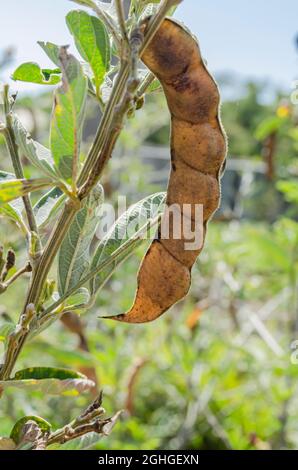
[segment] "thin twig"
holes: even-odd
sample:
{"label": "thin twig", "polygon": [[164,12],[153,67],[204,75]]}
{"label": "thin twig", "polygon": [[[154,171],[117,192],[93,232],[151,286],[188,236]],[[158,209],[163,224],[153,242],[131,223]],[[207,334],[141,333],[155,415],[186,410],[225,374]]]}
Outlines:
{"label": "thin twig", "polygon": [[[12,124],[12,118],[10,106],[9,91],[9,86],[5,84],[4,89],[3,97],[4,103],[5,121],[5,128],[3,131],[12,162],[15,174],[18,179],[24,179],[24,174],[18,149]],[[38,229],[29,195],[27,195],[22,197],[24,205],[30,230],[38,235]],[[41,248],[40,239],[39,241],[40,246],[38,251],[40,252]]]}
{"label": "thin twig", "polygon": [[20,321],[16,326],[15,330],[9,335],[7,348],[6,350],[4,363],[0,371],[1,380],[7,380],[9,376],[13,366],[15,362],[15,358],[16,352],[20,350],[20,345],[22,345],[24,340],[29,332],[30,323],[35,315],[35,309],[33,304],[28,305],[24,314],[20,317]]}
{"label": "thin twig", "polygon": [[16,258],[13,250],[9,249],[7,253],[6,260],[6,261],[1,269],[1,282],[4,282],[9,272],[15,265]]}
{"label": "thin twig", "polygon": [[4,283],[0,284],[0,292],[2,293],[7,290],[8,287],[12,284],[21,276],[26,273],[32,272],[32,267],[29,261],[24,267],[20,269]]}
{"label": "thin twig", "polygon": [[48,446],[55,444],[63,444],[82,436],[91,433],[95,433],[107,436],[115,425],[122,412],[118,412],[110,418],[101,419],[101,416],[106,412],[102,407],[102,392],[97,399],[78,417],[69,424],[49,435],[46,444]]}
{"label": "thin twig", "polygon": [[128,49],[129,47],[129,42],[127,30],[126,25],[124,8],[123,1],[121,0],[115,0],[115,3],[117,15],[121,33],[123,43],[125,44]]}
{"label": "thin twig", "polygon": [[140,85],[137,91],[137,98],[138,98],[142,97],[150,86],[154,81],[156,77],[155,76],[152,72],[148,72],[148,73],[143,80]]}

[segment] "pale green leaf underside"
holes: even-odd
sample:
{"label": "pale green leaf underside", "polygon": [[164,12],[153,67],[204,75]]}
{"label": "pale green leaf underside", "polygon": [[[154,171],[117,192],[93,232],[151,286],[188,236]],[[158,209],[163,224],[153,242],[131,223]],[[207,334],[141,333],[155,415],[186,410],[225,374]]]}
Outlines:
{"label": "pale green leaf underside", "polygon": [[69,297],[64,304],[65,308],[70,308],[68,309],[82,307],[85,305],[87,305],[90,300],[90,294],[87,288],[79,288],[77,292]]}
{"label": "pale green leaf underside", "polygon": [[24,380],[14,380],[0,381],[0,387],[3,389],[14,387],[19,389],[26,390],[29,392],[38,391],[48,395],[57,395],[74,396],[89,390],[94,387],[94,382],[87,379],[67,379],[63,380],[53,379],[42,379],[38,380],[34,379],[26,379]]}
{"label": "pale green leaf underside", "polygon": [[78,283],[81,278],[88,268],[89,264],[89,248],[97,226],[99,221],[98,210],[103,201],[103,190],[101,186],[97,186],[88,198],[84,206],[77,214],[69,229],[60,249],[58,259],[58,284],[59,294],[62,295]]}
{"label": "pale green leaf underside", "polygon": [[40,199],[35,205],[33,209],[35,216],[37,224],[41,228],[45,226],[54,219],[61,208],[64,201],[66,197],[62,190],[56,187],[51,190],[40,198]]}
{"label": "pale green leaf underside", "polygon": [[[0,216],[6,217],[13,221],[24,231],[26,231],[25,224],[22,214],[23,208],[23,204],[21,199],[16,199],[9,203],[4,204],[4,203],[0,205]],[[6,172],[0,171],[0,181],[11,180],[15,179],[15,175]]]}
{"label": "pale green leaf underside", "polygon": [[13,127],[20,153],[24,155],[35,166],[42,172],[46,175],[52,178],[57,180],[57,175],[53,166],[54,162],[52,158],[51,153],[48,149],[32,139],[32,138],[23,125],[17,115],[14,115],[13,120]]}
{"label": "pale green leaf underside", "polygon": [[[146,198],[134,205],[118,219],[107,235],[103,238],[98,246],[93,258],[91,265],[91,270],[102,263],[126,242],[130,239],[140,230],[147,225],[148,221],[153,219],[159,215],[162,211],[165,198],[165,193],[157,193]],[[102,287],[112,274],[117,266],[135,250],[136,246],[135,244],[128,253],[126,249],[122,257],[120,257],[110,266],[104,269],[94,278],[90,282],[90,289],[92,296]],[[140,244],[144,241],[141,239]]]}
{"label": "pale green leaf underside", "polygon": [[[74,294],[70,295],[67,299],[63,304],[64,309],[75,310],[79,310],[77,309],[82,308],[88,304],[90,300],[90,294],[88,289],[83,287],[80,287]],[[59,300],[59,296],[60,297],[58,292],[56,292],[52,297],[55,302]]]}
{"label": "pale green leaf underside", "polygon": [[94,386],[94,383],[88,379],[83,375],[71,370],[45,367],[37,367],[35,368],[25,369],[16,373],[14,379],[4,381],[0,381],[0,387],[4,389],[14,387],[30,391],[39,391],[46,394],[57,395],[76,395],[88,390]]}
{"label": "pale green leaf underside", "polygon": [[19,200],[15,200],[9,204],[4,204],[0,206],[0,216],[6,217],[7,218],[13,221],[23,230],[25,225],[23,220],[22,215],[15,207],[12,206],[13,202],[17,202]]}

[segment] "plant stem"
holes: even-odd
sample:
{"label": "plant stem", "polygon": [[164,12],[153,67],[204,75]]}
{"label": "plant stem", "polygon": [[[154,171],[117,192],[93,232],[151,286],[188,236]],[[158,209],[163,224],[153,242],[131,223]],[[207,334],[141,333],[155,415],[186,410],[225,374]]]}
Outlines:
{"label": "plant stem", "polygon": [[[24,179],[24,174],[20,158],[12,124],[12,117],[10,109],[9,96],[9,86],[5,84],[3,93],[4,101],[4,110],[5,114],[6,126],[3,132],[6,140],[7,145],[10,155],[15,174],[18,179]],[[24,205],[27,217],[29,227],[30,231],[36,233],[38,236],[38,229],[30,199],[27,195],[22,198]],[[41,243],[39,238],[39,252],[41,249]]]}
{"label": "plant stem", "polygon": [[[26,298],[25,305],[21,317],[25,314],[27,307],[32,304],[36,306],[40,297],[44,283],[54,260],[54,258],[68,230],[69,226],[75,215],[77,210],[76,206],[73,201],[69,200],[66,204],[63,212],[52,234],[46,247],[40,258],[32,279],[28,294]],[[29,332],[29,331],[24,333],[21,339],[11,353],[9,344],[7,347],[7,351],[3,367],[0,371],[0,379],[5,380],[9,376],[20,353]]]}
{"label": "plant stem", "polygon": [[155,75],[151,72],[149,72],[145,77],[142,82],[137,91],[137,98],[138,98],[142,97],[150,85],[154,82],[155,78]]}
{"label": "plant stem", "polygon": [[82,185],[86,180],[91,169],[98,156],[103,145],[106,133],[109,128],[110,124],[115,108],[121,97],[128,77],[128,70],[125,66],[121,67],[116,79],[110,98],[107,104],[103,115],[93,144],[90,150],[83,168],[78,180],[78,186]]}
{"label": "plant stem", "polygon": [[115,0],[115,5],[117,13],[118,20],[123,43],[129,50],[129,42],[126,25],[125,19],[125,15],[123,1],[121,0]]}
{"label": "plant stem", "polygon": [[31,321],[35,315],[35,310],[33,305],[29,304],[26,309],[23,315],[21,315],[19,322],[15,329],[9,336],[8,340],[8,344],[6,352],[4,364],[2,366],[0,373],[1,380],[6,380],[9,376],[11,371],[11,367],[15,361],[15,356],[20,347],[24,342],[24,340],[28,334]]}
{"label": "plant stem", "polygon": [[104,436],[108,435],[110,431],[118,419],[122,412],[117,412],[113,417],[104,419],[102,420],[98,418],[90,422],[85,423],[80,425],[73,428],[71,424],[55,432],[50,435],[45,446],[49,446],[55,444],[64,444],[72,440],[93,432]]}

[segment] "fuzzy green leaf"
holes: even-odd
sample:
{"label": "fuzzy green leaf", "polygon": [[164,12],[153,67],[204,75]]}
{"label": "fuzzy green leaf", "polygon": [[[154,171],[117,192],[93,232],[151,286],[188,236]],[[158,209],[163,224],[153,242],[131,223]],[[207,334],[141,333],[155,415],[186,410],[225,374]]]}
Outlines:
{"label": "fuzzy green leaf", "polygon": [[41,47],[53,63],[58,67],[60,67],[59,54],[60,47],[57,45],[53,43],[49,42],[38,41],[39,46]]}
{"label": "fuzzy green leaf", "polygon": [[60,82],[61,78],[61,73],[60,69],[41,69],[37,63],[31,62],[27,62],[19,66],[14,72],[12,76],[13,80],[45,85],[55,85]]}
{"label": "fuzzy green leaf", "polygon": [[0,206],[32,192],[38,190],[48,187],[52,186],[53,182],[48,179],[39,179],[23,180],[13,179],[15,180],[0,181]]}
{"label": "fuzzy green leaf", "polygon": [[17,143],[19,147],[20,152],[35,166],[42,172],[46,175],[57,181],[57,175],[53,166],[54,162],[52,158],[51,153],[48,149],[32,139],[32,138],[23,125],[17,115],[13,115],[13,127]]}
{"label": "fuzzy green leaf", "polygon": [[[90,299],[90,294],[87,288],[79,288],[75,293],[70,296],[69,296],[65,302],[63,302],[64,309],[75,310],[83,309],[83,307],[87,305],[89,303]],[[59,293],[55,292],[53,296],[54,301],[58,301],[59,299]]]}
{"label": "fuzzy green leaf", "polygon": [[[22,216],[23,204],[21,199],[17,199],[8,204],[4,204],[0,205],[0,216],[8,218],[15,222],[25,233],[26,231],[25,223]],[[11,180],[15,179],[15,175],[1,171],[0,172],[0,182],[6,180]]]}
{"label": "fuzzy green leaf", "polygon": [[[136,232],[147,226],[148,222],[160,214],[162,210],[165,197],[165,193],[156,193],[140,201],[134,205],[118,219],[107,235],[103,238],[98,246],[91,263],[91,269],[95,268],[101,264],[126,242],[134,236]],[[90,289],[92,296],[102,287],[112,274],[117,266],[135,250],[136,244],[129,251],[125,250],[123,254],[112,264],[108,267],[104,269],[94,278],[90,282]],[[144,243],[141,239],[139,244]]]}
{"label": "fuzzy green leaf", "polygon": [[[4,204],[0,206],[0,216],[2,216],[8,218],[13,221],[24,231],[24,227],[25,227],[23,219],[21,213],[14,207],[13,207],[13,201],[11,204]],[[17,199],[14,203],[18,203]]]}
{"label": "fuzzy green leaf", "polygon": [[97,226],[99,221],[98,210],[103,201],[103,190],[101,186],[97,186],[92,192],[85,203],[83,207],[76,216],[60,248],[58,260],[58,284],[59,294],[62,295],[78,283],[81,278],[88,268],[89,264],[89,248]]}
{"label": "fuzzy green leaf", "polygon": [[65,195],[64,195],[63,191],[56,187],[44,195],[43,195],[35,205],[33,209],[38,227],[43,227],[47,225],[57,214],[63,203],[65,199]]}
{"label": "fuzzy green leaf", "polygon": [[84,307],[84,305],[87,305],[90,300],[90,294],[87,288],[80,288],[76,293],[70,296],[64,304],[65,308],[73,309],[77,309],[80,307]]}
{"label": "fuzzy green leaf", "polygon": [[66,48],[60,48],[60,57],[59,55],[63,77],[62,86],[58,88],[55,94],[55,101],[51,125],[51,134],[50,138],[52,155],[57,169],[62,178],[69,182],[75,183],[75,179],[78,171],[82,128],[84,118],[87,93],[87,79],[83,72],[81,65],[74,56],[68,54]]}
{"label": "fuzzy green leaf", "polygon": [[99,93],[99,89],[104,79],[105,74],[109,70],[111,54],[109,37],[104,24],[97,18],[84,11],[80,11],[76,10],[69,13],[66,18],[68,27],[75,40],[76,46],[83,59],[89,63],[94,75],[94,81],[97,93]]}
{"label": "fuzzy green leaf", "polygon": [[46,367],[36,367],[22,370],[16,373],[13,379],[4,381],[0,381],[0,387],[4,389],[11,387],[14,387],[22,389],[26,389],[29,391],[39,391],[45,394],[54,395],[76,395],[90,389],[94,386],[94,383],[81,374],[77,372],[65,369],[52,368]]}

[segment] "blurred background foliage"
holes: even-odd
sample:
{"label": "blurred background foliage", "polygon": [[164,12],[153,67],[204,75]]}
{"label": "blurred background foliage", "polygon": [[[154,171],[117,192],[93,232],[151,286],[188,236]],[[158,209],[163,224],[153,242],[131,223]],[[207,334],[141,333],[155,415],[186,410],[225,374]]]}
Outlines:
{"label": "blurred background foliage", "polygon": [[[268,83],[241,82],[232,76],[217,77],[223,93],[222,118],[229,140],[229,159],[223,181],[222,206],[210,224],[206,246],[195,267],[190,295],[155,323],[136,326],[126,325],[100,320],[98,316],[125,311],[131,304],[135,287],[137,269],[144,252],[144,248],[122,265],[98,296],[96,306],[82,316],[76,325],[70,324],[67,318],[55,324],[26,346],[18,363],[19,368],[37,365],[77,368],[92,378],[96,375],[98,389],[104,390],[104,405],[108,413],[124,408],[122,418],[111,435],[97,444],[98,449],[268,449],[298,448],[298,397],[297,392],[298,364],[294,341],[298,339],[298,181],[298,107],[291,103],[290,97],[278,91],[265,99]],[[169,165],[169,117],[163,94],[156,94],[149,97],[144,107],[128,121],[103,181],[107,200],[116,202],[118,195],[126,195],[130,204],[151,193],[165,189]],[[39,392],[8,391],[1,400],[0,421],[0,435],[9,435],[15,421],[25,415],[40,415],[58,428],[71,420],[91,400],[89,394],[76,397],[44,397]],[[17,111],[34,137],[46,143],[52,102],[51,93],[41,91],[38,95],[22,94],[17,101]],[[20,280],[12,291],[1,296],[0,313],[2,318],[17,318],[26,287],[26,280]],[[1,218],[1,244],[7,250],[10,246],[17,252],[19,266],[25,257],[24,241],[14,225]],[[85,129],[85,152],[92,141],[99,117],[97,106],[90,100]],[[4,142],[0,139],[1,169],[11,170]],[[13,60],[13,49],[2,52],[1,67]],[[26,171],[32,176],[35,170],[24,161]],[[237,98],[233,97],[233,90],[237,90]]]}

